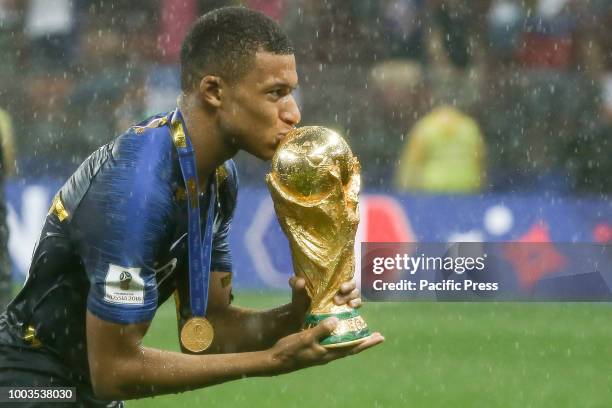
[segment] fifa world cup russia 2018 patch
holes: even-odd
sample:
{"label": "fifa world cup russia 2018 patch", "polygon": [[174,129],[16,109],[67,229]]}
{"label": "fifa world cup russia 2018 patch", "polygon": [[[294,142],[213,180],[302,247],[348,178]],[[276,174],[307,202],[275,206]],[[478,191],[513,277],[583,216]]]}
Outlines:
{"label": "fifa world cup russia 2018 patch", "polygon": [[104,300],[110,303],[119,304],[140,305],[144,304],[144,281],[141,275],[141,268],[129,268],[113,264],[109,264],[109,266],[104,285]]}

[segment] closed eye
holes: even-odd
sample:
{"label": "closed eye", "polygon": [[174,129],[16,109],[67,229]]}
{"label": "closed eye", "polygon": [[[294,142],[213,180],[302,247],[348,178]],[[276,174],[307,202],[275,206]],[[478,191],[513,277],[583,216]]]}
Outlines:
{"label": "closed eye", "polygon": [[267,94],[273,97],[274,98],[279,99],[291,93],[291,88],[279,88],[268,91]]}
{"label": "closed eye", "polygon": [[294,86],[284,85],[278,85],[269,89],[266,93],[270,98],[274,100],[278,100],[286,96],[291,94],[297,87],[298,86],[292,87]]}

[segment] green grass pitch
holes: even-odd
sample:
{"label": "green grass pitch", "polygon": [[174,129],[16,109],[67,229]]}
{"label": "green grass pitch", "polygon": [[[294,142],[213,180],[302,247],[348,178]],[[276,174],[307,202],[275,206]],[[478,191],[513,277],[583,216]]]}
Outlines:
{"label": "green grass pitch", "polygon": [[[146,407],[246,407],[250,408],[267,407],[510,407],[611,407],[612,402],[612,309],[609,304],[507,303],[367,303],[361,310],[369,325],[385,335],[387,341],[383,345],[359,355],[329,364],[278,377],[244,379],[201,390],[127,402],[127,408]],[[168,301],[158,312],[145,341],[145,345],[171,350],[178,350],[173,303]],[[258,308],[270,307],[287,302],[288,294],[252,293],[238,294],[235,304]]]}

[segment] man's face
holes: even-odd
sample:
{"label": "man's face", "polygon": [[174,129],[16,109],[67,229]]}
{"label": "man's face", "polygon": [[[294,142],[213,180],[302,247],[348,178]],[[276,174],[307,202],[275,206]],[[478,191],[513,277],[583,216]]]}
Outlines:
{"label": "man's face", "polygon": [[294,55],[279,55],[266,52],[258,52],[255,57],[255,63],[253,69],[234,84],[224,91],[223,103],[219,113],[219,123],[222,130],[235,148],[244,150],[264,160],[271,159],[280,141],[301,119],[300,113],[292,93],[297,86],[298,81]]}

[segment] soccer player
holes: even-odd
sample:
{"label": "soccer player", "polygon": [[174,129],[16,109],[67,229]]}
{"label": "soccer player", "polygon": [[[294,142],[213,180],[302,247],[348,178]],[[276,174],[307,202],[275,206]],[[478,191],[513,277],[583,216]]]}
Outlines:
{"label": "soccer player", "polygon": [[[289,40],[274,21],[257,12],[241,8],[223,8],[204,15],[194,25],[184,41],[181,54],[181,96],[176,110],[150,118],[94,152],[75,172],[55,197],[35,251],[26,285],[0,317],[0,386],[77,386],[77,398],[81,406],[108,406],[114,401],[193,389],[244,377],[277,375],[357,353],[384,341],[378,332],[359,345],[329,351],[318,344],[318,339],[331,333],[337,322],[331,318],[311,329],[300,331],[300,326],[309,304],[302,279],[292,278],[292,303],[262,313],[231,306],[231,259],[227,239],[237,194],[236,170],[231,158],[241,149],[269,161],[282,137],[301,120],[292,92],[298,83],[294,56]],[[199,204],[203,230],[212,229],[211,271],[206,317],[212,324],[215,339],[205,354],[178,353],[148,348],[141,344],[158,307],[174,293],[180,332],[193,313],[190,294],[191,232],[191,210]],[[187,139],[193,147],[198,184],[185,182],[182,149]],[[334,301],[358,307],[361,301],[353,281],[344,283]]]}

